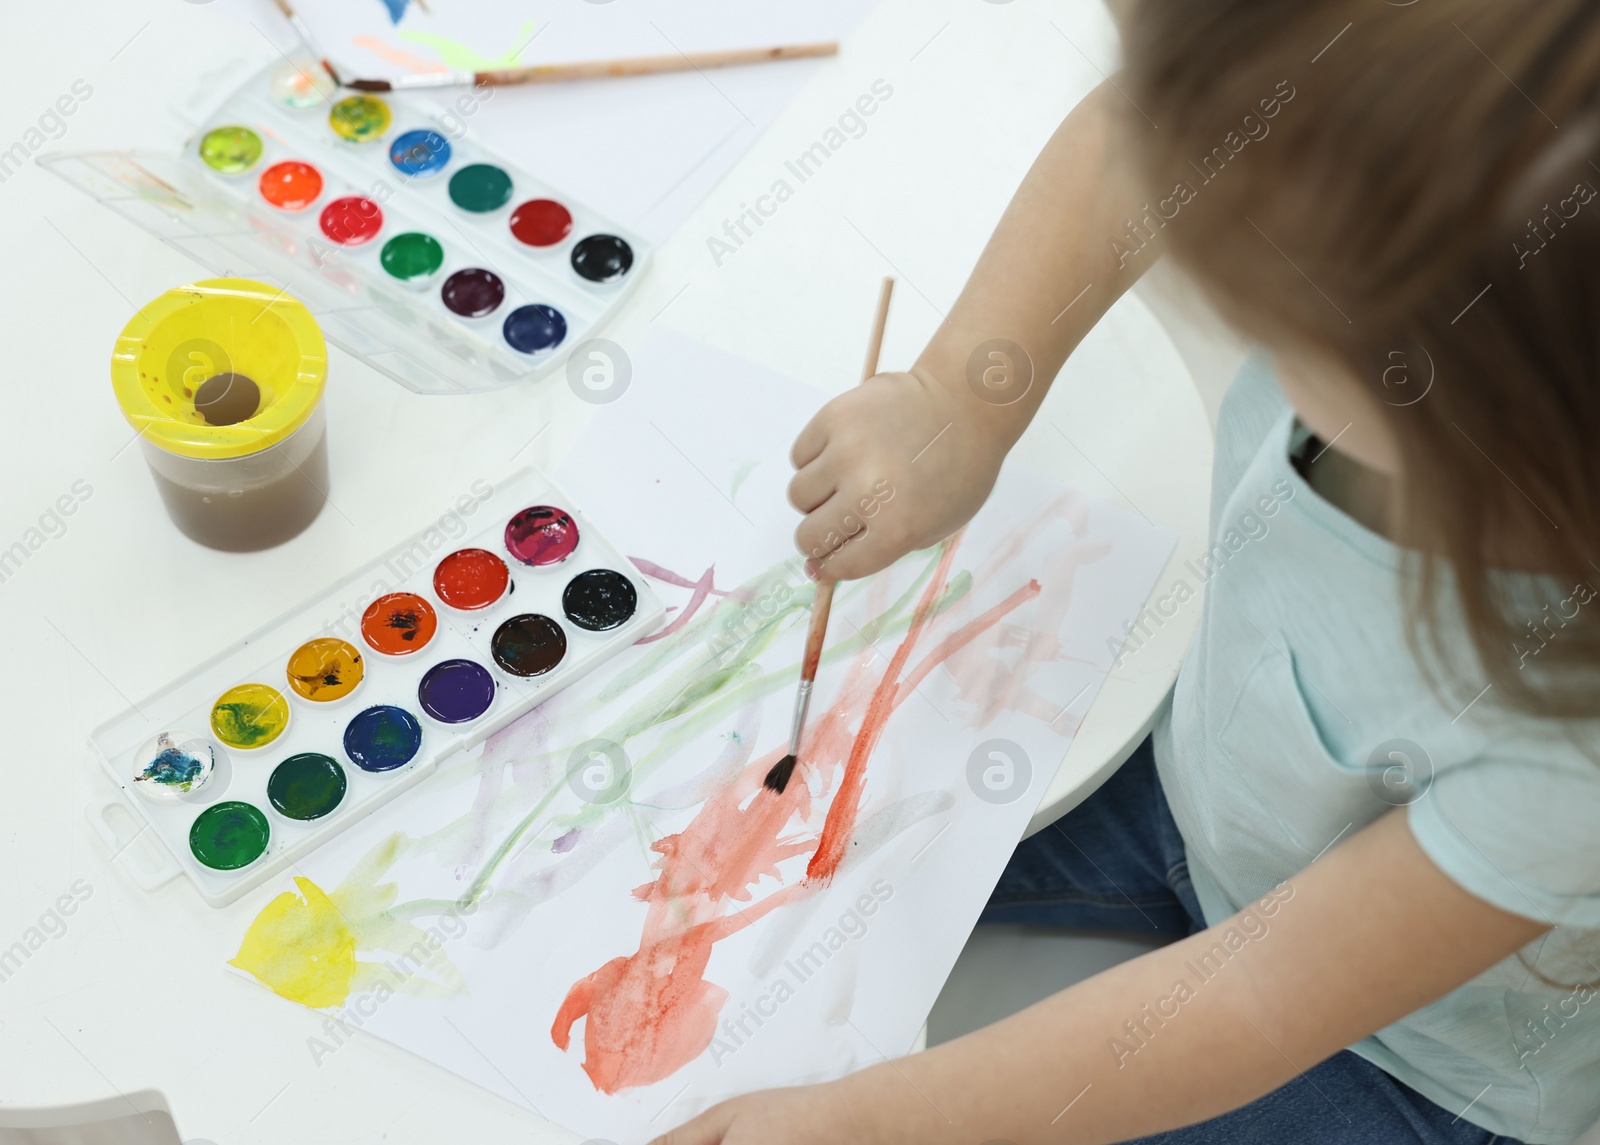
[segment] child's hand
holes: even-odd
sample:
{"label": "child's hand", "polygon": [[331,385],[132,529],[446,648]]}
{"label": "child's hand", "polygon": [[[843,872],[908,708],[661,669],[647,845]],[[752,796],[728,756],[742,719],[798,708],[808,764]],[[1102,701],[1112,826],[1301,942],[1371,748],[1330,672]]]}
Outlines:
{"label": "child's hand", "polygon": [[790,454],[798,471],[788,490],[792,505],[806,515],[796,531],[796,541],[814,574],[825,580],[856,579],[885,568],[906,553],[938,543],[965,524],[988,497],[1008,445],[966,405],[982,406],[977,400],[954,392],[922,371],[880,374],[828,402],[798,436]]}
{"label": "child's hand", "polygon": [[837,1083],[765,1090],[723,1102],[667,1134],[653,1140],[649,1145],[832,1145],[861,1140],[861,1126],[856,1123]]}

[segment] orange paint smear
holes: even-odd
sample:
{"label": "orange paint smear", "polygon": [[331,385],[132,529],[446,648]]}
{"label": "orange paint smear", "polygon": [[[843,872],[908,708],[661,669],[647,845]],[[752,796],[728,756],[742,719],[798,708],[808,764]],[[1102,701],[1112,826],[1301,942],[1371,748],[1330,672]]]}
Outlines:
{"label": "orange paint smear", "polygon": [[376,36],[363,35],[352,38],[352,43],[373,53],[386,62],[404,67],[416,74],[441,74],[450,70],[439,63],[422,56],[391,45]]}
{"label": "orange paint smear", "polygon": [[[751,761],[728,786],[708,800],[682,832],[655,841],[657,877],[633,892],[648,908],[638,951],[611,960],[573,985],[555,1016],[550,1035],[557,1048],[568,1050],[574,1025],[583,1018],[584,1069],[597,1090],[610,1094],[664,1080],[701,1055],[712,1042],[727,991],[703,978],[715,943],[749,926],[781,905],[812,895],[827,885],[843,862],[860,812],[868,760],[891,714],[931,670],[1041,592],[1033,581],[940,642],[903,680],[902,673],[945,590],[959,538],[950,540],[916,607],[906,635],[875,683],[867,672],[877,655],[866,648],[852,662],[838,700],[814,721],[801,765],[804,770],[780,795],[764,787],[763,778],[784,752],[779,748]],[[778,863],[810,851],[805,879],[752,901],[754,886],[765,878],[782,881]],[[823,795],[843,769],[819,835],[785,833],[790,823],[811,818],[814,785]],[[729,915],[728,903],[750,903]]]}
{"label": "orange paint smear", "polygon": [[897,701],[896,694],[899,676],[937,601],[944,589],[960,538],[959,534],[945,544],[945,550],[917,605],[907,632],[875,690],[854,742],[839,789],[829,809],[817,846],[806,871],[807,881],[826,883],[831,881],[843,857],[856,821],[866,772],[866,764]]}
{"label": "orange paint smear", "polygon": [[1037,580],[1030,580],[1027,584],[1018,589],[1003,601],[962,627],[943,641],[900,682],[895,699],[896,706],[903,701],[933,669],[970,643],[986,630],[996,626],[1003,617],[1024,603],[1040,595],[1041,585]]}

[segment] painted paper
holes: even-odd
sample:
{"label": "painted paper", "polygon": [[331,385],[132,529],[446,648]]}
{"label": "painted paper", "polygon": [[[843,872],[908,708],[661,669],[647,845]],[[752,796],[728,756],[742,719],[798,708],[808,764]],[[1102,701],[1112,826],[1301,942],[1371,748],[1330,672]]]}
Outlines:
{"label": "painted paper", "polygon": [[[391,1040],[590,1138],[644,1140],[720,1099],[755,1088],[831,1077],[908,1051],[992,886],[1080,723],[1175,540],[1170,531],[1022,470],[1008,467],[984,509],[964,532],[867,580],[840,585],[799,767],[782,795],[761,786],[766,771],[784,755],[811,594],[791,545],[795,517],[784,501],[789,441],[823,396],[678,335],[656,334],[634,354],[631,389],[601,410],[557,477],[572,501],[609,531],[670,606],[665,627],[302,862],[243,934],[233,965],[288,999],[331,1015],[307,1051],[319,1060],[360,1029]],[[873,515],[894,513],[897,491],[884,480]]]}

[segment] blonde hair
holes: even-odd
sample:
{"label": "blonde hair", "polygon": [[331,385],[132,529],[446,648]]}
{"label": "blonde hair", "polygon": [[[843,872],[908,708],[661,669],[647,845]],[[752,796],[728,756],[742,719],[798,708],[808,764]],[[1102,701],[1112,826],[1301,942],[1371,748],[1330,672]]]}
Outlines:
{"label": "blonde hair", "polygon": [[[1589,0],[1138,0],[1124,19],[1130,127],[1142,141],[1140,163],[1172,215],[1161,212],[1168,246],[1235,324],[1269,344],[1303,346],[1329,355],[1377,398],[1401,451],[1398,539],[1408,550],[1415,646],[1449,654],[1442,616],[1461,619],[1474,654],[1446,663],[1445,674],[1467,695],[1492,682],[1497,702],[1540,715],[1584,718],[1600,714],[1600,599],[1600,483],[1600,6]],[[1508,568],[1536,570],[1536,578],[1502,576]]]}

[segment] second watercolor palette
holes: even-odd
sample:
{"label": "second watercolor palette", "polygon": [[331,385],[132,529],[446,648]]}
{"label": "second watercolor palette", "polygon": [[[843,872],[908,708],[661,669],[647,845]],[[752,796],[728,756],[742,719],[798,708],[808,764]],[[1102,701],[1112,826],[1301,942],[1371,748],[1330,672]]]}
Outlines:
{"label": "second watercolor palette", "polygon": [[465,121],[414,97],[334,89],[316,63],[283,61],[249,78],[214,110],[178,158],[127,152],[46,157],[44,165],[219,274],[279,283],[311,310],[328,339],[414,390],[432,393],[469,392],[503,385],[551,370],[596,330],[641,276],[650,249],[643,239],[475,142]]}
{"label": "second watercolor palette", "polygon": [[108,771],[208,902],[222,906],[270,878],[334,834],[419,781],[445,756],[482,741],[659,626],[665,610],[633,565],[537,471],[524,470],[480,496],[464,496],[448,516],[93,732],[91,743]]}

